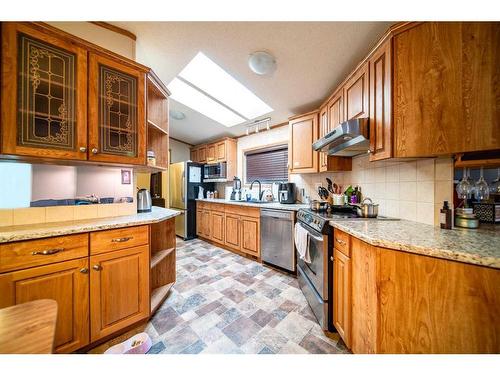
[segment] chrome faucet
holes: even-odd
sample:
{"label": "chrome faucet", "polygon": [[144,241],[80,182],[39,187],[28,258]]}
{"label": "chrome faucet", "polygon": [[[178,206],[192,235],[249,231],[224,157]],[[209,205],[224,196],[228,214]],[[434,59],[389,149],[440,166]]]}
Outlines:
{"label": "chrome faucet", "polygon": [[251,183],[250,188],[251,191],[253,187],[253,185],[256,181],[257,182],[259,186],[259,201],[263,200],[262,199],[263,193],[261,187],[261,182],[259,180],[255,180]]}

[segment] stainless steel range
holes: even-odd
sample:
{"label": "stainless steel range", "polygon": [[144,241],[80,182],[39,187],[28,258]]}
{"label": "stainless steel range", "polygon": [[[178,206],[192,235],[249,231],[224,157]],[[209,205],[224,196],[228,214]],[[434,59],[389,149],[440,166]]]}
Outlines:
{"label": "stainless steel range", "polygon": [[357,218],[357,214],[350,208],[340,211],[315,211],[303,209],[299,210],[297,214],[297,222],[309,232],[309,250],[311,262],[307,264],[297,253],[297,273],[299,285],[316,317],[323,330],[334,331],[332,311],[333,295],[333,232],[332,228],[329,224],[329,220],[336,220]]}

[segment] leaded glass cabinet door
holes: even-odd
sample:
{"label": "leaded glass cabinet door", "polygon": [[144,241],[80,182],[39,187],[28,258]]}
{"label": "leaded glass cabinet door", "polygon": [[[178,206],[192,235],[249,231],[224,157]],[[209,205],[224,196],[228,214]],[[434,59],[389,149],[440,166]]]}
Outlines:
{"label": "leaded glass cabinet door", "polygon": [[87,160],[87,54],[86,50],[66,40],[37,27],[19,23],[2,23],[2,154],[76,160]]}
{"label": "leaded glass cabinet door", "polygon": [[131,164],[145,164],[146,125],[145,120],[145,73],[131,66],[126,65],[101,55],[90,53],[89,90],[89,160]]}

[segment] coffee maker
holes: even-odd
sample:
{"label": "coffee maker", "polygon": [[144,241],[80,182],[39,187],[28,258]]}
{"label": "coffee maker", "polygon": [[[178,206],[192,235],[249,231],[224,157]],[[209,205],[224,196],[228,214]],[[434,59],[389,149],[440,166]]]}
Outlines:
{"label": "coffee maker", "polygon": [[231,193],[230,200],[241,200],[241,180],[237,177],[235,176],[233,179],[233,189]]}
{"label": "coffee maker", "polygon": [[295,184],[293,183],[280,183],[278,189],[278,199],[280,203],[285,204],[291,204],[295,203]]}

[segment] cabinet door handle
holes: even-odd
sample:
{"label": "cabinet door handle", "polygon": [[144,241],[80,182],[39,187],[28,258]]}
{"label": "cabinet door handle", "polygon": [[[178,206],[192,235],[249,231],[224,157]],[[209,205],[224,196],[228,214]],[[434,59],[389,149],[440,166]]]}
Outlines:
{"label": "cabinet door handle", "polygon": [[102,269],[102,267],[98,264],[94,265],[92,268],[97,271],[103,270]]}
{"label": "cabinet door handle", "polygon": [[79,151],[83,153],[86,152],[87,148],[86,150],[86,147],[81,147],[80,146]]}
{"label": "cabinet door handle", "polygon": [[87,274],[88,272],[88,268],[81,268],[80,271],[80,273]]}
{"label": "cabinet door handle", "polygon": [[123,237],[121,238],[115,238],[110,241],[116,243],[126,242],[134,238],[132,237]]}
{"label": "cabinet door handle", "polygon": [[346,242],[342,240],[336,239],[336,240],[339,244],[344,245],[346,244]]}
{"label": "cabinet door handle", "polygon": [[98,149],[96,148],[92,148],[91,152],[94,154],[97,154],[98,153]]}
{"label": "cabinet door handle", "polygon": [[32,250],[31,255],[51,255],[64,251],[64,248],[55,248],[53,249],[49,249],[41,251],[33,251]]}

